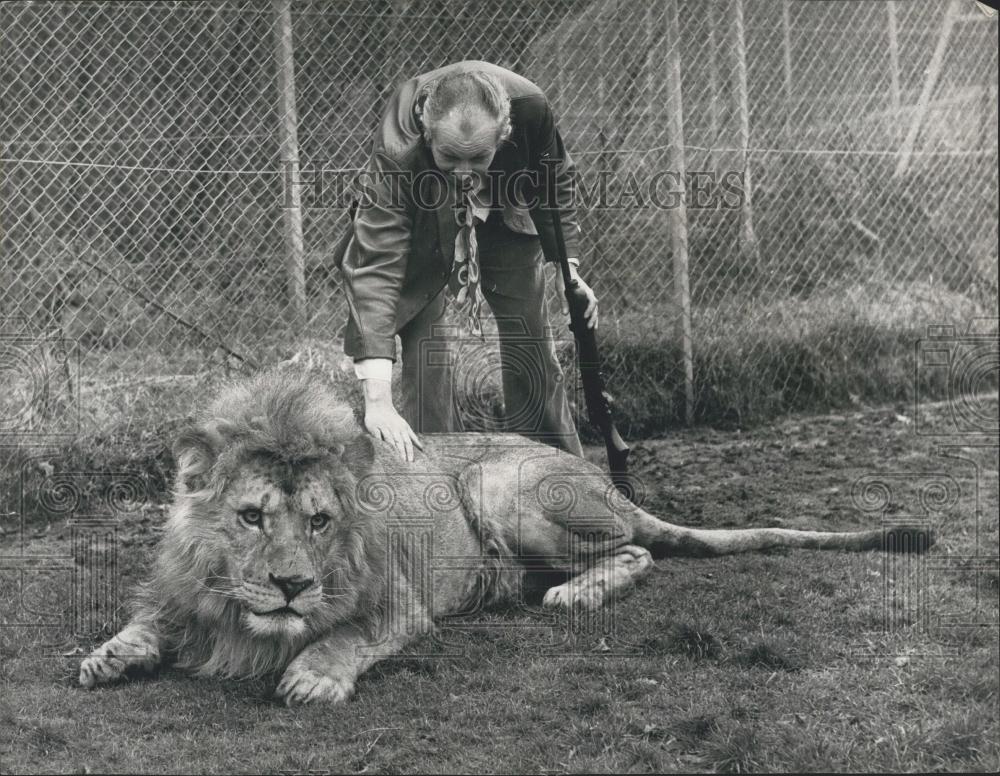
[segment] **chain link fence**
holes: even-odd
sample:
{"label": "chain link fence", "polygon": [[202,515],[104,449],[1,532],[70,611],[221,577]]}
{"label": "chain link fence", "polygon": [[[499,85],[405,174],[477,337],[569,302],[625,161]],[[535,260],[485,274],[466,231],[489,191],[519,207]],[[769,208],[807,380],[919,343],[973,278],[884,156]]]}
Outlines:
{"label": "chain link fence", "polygon": [[[898,368],[926,323],[997,316],[997,22],[970,0],[922,2],[820,2],[576,0],[375,0],[213,1],[200,3],[8,2],[0,6],[0,333],[8,342],[65,340],[79,347],[79,369],[55,382],[80,400],[84,425],[97,429],[144,398],[184,410],[200,381],[241,359],[262,365],[311,344],[342,370],[340,342],[347,315],[331,253],[346,224],[346,183],[364,164],[381,107],[397,81],[460,59],[486,59],[524,74],[545,89],[580,175],[583,274],[601,297],[601,335],[608,379],[627,433],[648,433],[688,417],[717,420],[900,393]],[[34,389],[6,390],[5,424],[26,423],[15,406]],[[7,344],[6,359],[29,359],[23,346]],[[151,386],[149,394],[115,389],[116,385]],[[290,177],[302,202],[290,210]],[[676,197],[681,171],[687,197]]]}

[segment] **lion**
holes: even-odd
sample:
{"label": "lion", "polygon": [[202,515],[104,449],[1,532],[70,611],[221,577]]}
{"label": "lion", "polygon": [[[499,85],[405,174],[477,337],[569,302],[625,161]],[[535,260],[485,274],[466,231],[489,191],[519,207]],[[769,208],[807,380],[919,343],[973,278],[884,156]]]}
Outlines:
{"label": "lion", "polygon": [[[177,466],[172,507],[150,576],[137,588],[133,616],[124,629],[82,661],[78,681],[87,689],[157,667],[168,658],[198,674],[238,678],[281,676],[274,694],[287,705],[344,701],[352,695],[357,678],[378,659],[395,653],[431,629],[445,615],[469,612],[514,595],[530,571],[558,572],[566,580],[543,593],[545,607],[595,609],[612,596],[620,596],[653,568],[653,554],[710,556],[779,547],[849,550],[885,548],[887,531],[820,532],[770,528],[711,530],[670,525],[621,496],[603,471],[581,458],[511,433],[426,434],[413,462],[407,464],[391,445],[365,433],[353,410],[323,376],[293,365],[282,365],[230,383],[173,445]],[[894,527],[896,546],[919,548],[933,541],[921,528]]]}

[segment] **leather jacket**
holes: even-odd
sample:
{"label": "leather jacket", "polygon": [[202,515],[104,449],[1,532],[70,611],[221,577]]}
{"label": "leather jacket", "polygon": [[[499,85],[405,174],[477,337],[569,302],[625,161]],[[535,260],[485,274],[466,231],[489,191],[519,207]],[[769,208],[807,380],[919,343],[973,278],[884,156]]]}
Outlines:
{"label": "leather jacket", "polygon": [[437,295],[449,279],[458,227],[453,209],[455,197],[444,174],[438,170],[423,135],[417,110],[422,101],[422,88],[435,77],[457,70],[485,70],[502,82],[511,98],[512,134],[498,148],[489,169],[490,178],[504,183],[494,186],[494,205],[502,209],[503,222],[512,231],[539,235],[545,262],[558,262],[551,215],[544,207],[546,175],[554,175],[566,248],[570,257],[579,257],[578,234],[573,198],[574,165],[565,149],[546,98],[534,83],[502,67],[479,61],[464,61],[420,75],[401,84],[390,98],[374,138],[370,161],[358,181],[351,225],[335,251],[334,261],[340,272],[349,312],[344,345],[345,353],[357,360],[375,357],[396,359],[395,334]]}

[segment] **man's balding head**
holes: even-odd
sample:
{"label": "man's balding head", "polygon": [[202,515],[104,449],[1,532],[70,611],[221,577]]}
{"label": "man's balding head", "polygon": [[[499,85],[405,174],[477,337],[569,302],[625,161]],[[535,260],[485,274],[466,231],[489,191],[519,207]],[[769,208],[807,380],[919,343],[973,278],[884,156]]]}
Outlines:
{"label": "man's balding head", "polygon": [[425,87],[422,118],[425,138],[428,142],[433,142],[435,126],[446,118],[480,127],[488,126],[496,132],[495,145],[506,139],[511,133],[510,110],[510,98],[502,84],[494,77],[482,71],[469,71],[452,73],[436,79]]}
{"label": "man's balding head", "polygon": [[453,73],[437,79],[426,86],[422,115],[425,139],[430,146],[436,163],[441,170],[461,177],[471,174],[476,180],[471,184],[478,188],[481,184],[498,145],[511,134],[510,98],[503,86],[498,80],[482,71]]}

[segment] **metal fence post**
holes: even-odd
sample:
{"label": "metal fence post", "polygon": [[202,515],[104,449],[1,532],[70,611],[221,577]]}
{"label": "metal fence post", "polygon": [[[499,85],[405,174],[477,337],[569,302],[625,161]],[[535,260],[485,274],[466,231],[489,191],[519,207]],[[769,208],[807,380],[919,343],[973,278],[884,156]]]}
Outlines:
{"label": "metal fence post", "polygon": [[719,144],[721,123],[719,107],[720,93],[718,63],[717,59],[718,49],[716,34],[717,15],[715,2],[711,2],[705,8],[707,19],[708,70],[709,92],[709,133],[710,137],[709,152],[709,166],[715,175],[719,175],[720,167],[717,148]]}
{"label": "metal fence post", "polygon": [[740,232],[740,252],[743,259],[757,263],[759,259],[752,212],[752,189],[751,172],[748,159],[750,138],[746,52],[743,6],[743,0],[732,0],[730,17],[730,44],[734,57],[736,114],[738,119],[738,163],[742,173],[744,190],[741,209]]}
{"label": "metal fence post", "polygon": [[[606,132],[607,122],[607,85],[604,47],[600,46],[596,52],[598,65],[597,70],[597,107],[595,114],[597,149],[596,166],[599,182],[604,180],[604,176],[609,175],[608,141]],[[595,215],[594,263],[602,266],[606,260],[604,235],[607,229],[607,219],[603,208],[599,206],[593,211]],[[597,22],[600,38],[605,39],[607,29],[603,7],[599,7]]]}
{"label": "metal fence post", "polygon": [[783,0],[782,5],[783,58],[785,105],[785,112],[784,129],[786,136],[790,137],[790,126],[793,96],[792,87],[792,62],[791,39],[790,0]]}
{"label": "metal fence post", "polygon": [[889,0],[886,4],[887,14],[887,32],[889,48],[891,87],[891,100],[893,116],[893,123],[894,143],[897,136],[896,134],[899,124],[901,105],[901,99],[899,71],[899,53],[896,12],[896,5],[895,0]]}
{"label": "metal fence post", "polygon": [[669,167],[677,176],[678,198],[676,205],[668,208],[673,267],[673,283],[677,314],[676,332],[682,349],[685,391],[685,423],[692,425],[694,407],[691,308],[688,267],[688,231],[686,201],[686,175],[682,96],[681,91],[680,30],[676,0],[665,0],[667,58],[666,97],[667,112],[666,121]]}
{"label": "metal fence post", "polygon": [[275,61],[280,112],[279,137],[284,178],[283,217],[290,319],[294,332],[299,333],[306,327],[306,300],[304,270],[304,251],[300,183],[300,169],[294,75],[294,55],[290,0],[273,0]]}
{"label": "metal fence post", "polygon": [[895,173],[896,178],[906,174],[919,131],[929,107],[930,100],[941,73],[944,57],[958,11],[958,0],[951,0],[945,11],[936,46],[926,71],[926,76],[914,115],[902,145]]}

